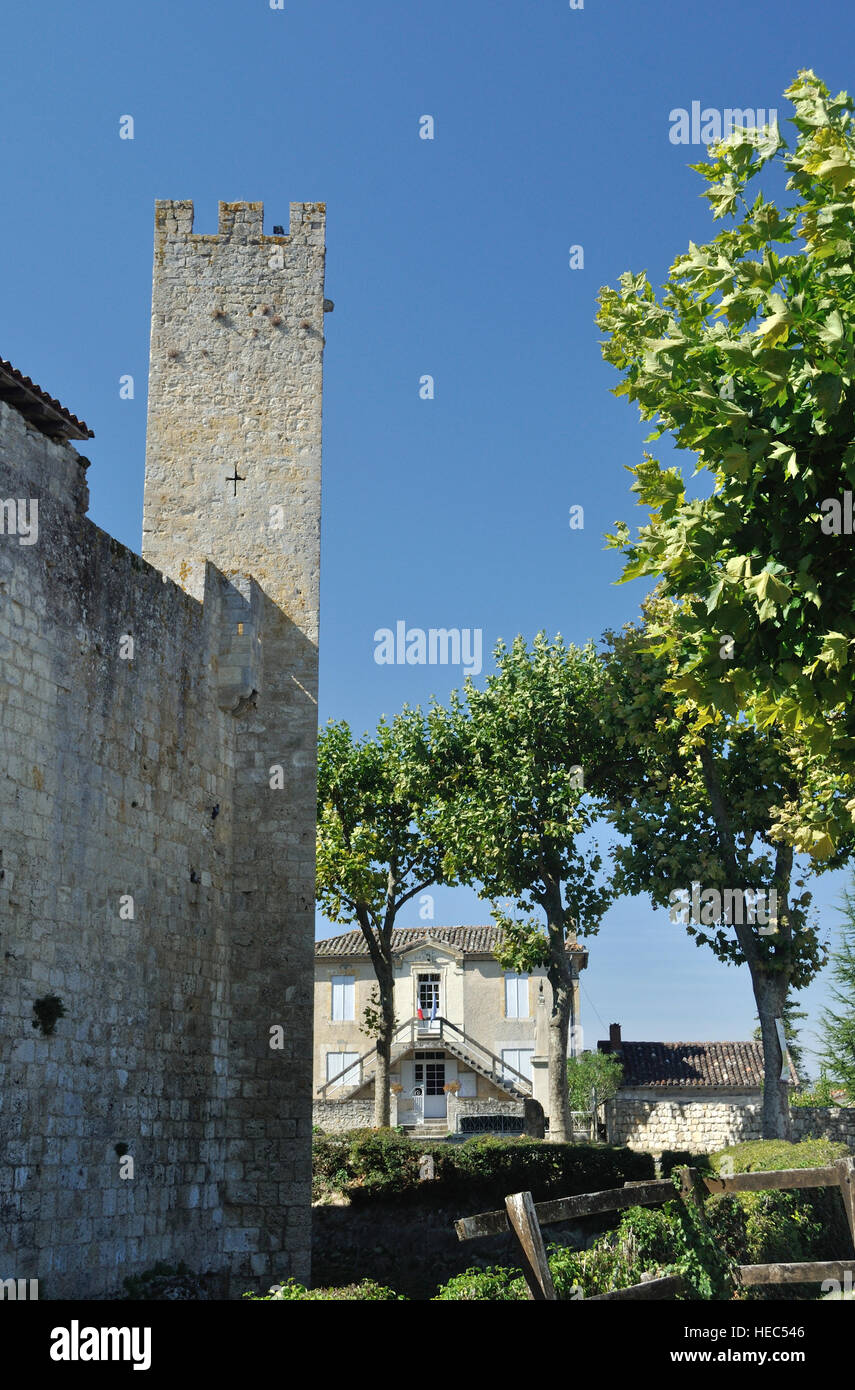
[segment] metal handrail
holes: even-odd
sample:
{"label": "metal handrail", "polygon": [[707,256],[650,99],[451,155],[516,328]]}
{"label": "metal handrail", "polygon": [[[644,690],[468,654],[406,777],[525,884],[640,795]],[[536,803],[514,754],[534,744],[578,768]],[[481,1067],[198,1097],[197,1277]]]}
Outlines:
{"label": "metal handrail", "polygon": [[[431,1035],[443,1038],[445,1028],[460,1036],[471,1051],[481,1053],[491,1060],[490,1072],[491,1078],[506,1077],[509,1072],[529,1090],[533,1089],[531,1079],[526,1076],[452,1022],[443,1016],[438,1015],[436,1020],[430,1021],[440,1023],[438,1034]],[[352,1084],[356,1087],[366,1083],[361,1073],[363,1064],[377,1052],[376,1044],[316,1090],[318,1095],[325,1096],[326,1091],[358,1067],[360,1072],[360,1079]],[[412,1015],[407,1021],[397,1026],[392,1035],[391,1046],[395,1046],[398,1035],[405,1030],[409,1031],[410,1041],[415,1042],[419,1034],[419,1025],[425,1022]],[[422,1036],[426,1036],[426,1030],[422,1030]]]}
{"label": "metal handrail", "polygon": [[501,1058],[449,1020],[441,1019],[440,1037],[443,1035],[443,1026],[460,1035],[471,1049],[480,1051],[492,1060],[491,1075],[496,1076],[496,1064],[500,1069],[500,1073],[503,1075],[509,1072],[524,1083],[527,1088],[532,1089],[532,1081],[522,1073]]}
{"label": "metal handrail", "polygon": [[[360,1080],[353,1084],[357,1086],[364,1084],[361,1074],[361,1068],[368,1059],[377,1052],[376,1043],[354,1061],[317,1089],[317,1094],[323,1096],[327,1090],[356,1068],[360,1068]],[[407,1022],[397,1026],[393,1033],[391,1046],[395,1046],[396,1035],[403,1030],[409,1028],[412,1036],[412,1027],[418,1020],[413,1016]]]}

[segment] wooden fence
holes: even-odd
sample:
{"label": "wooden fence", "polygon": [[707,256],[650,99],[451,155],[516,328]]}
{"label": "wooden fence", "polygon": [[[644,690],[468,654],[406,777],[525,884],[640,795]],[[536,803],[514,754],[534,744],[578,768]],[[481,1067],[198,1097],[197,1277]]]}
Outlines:
{"label": "wooden fence", "polygon": [[[691,1166],[680,1169],[680,1190],[668,1179],[626,1183],[623,1188],[556,1199],[535,1204],[529,1191],[506,1196],[505,1209],[457,1219],[455,1229],[460,1241],[499,1235],[511,1230],[519,1243],[521,1264],[531,1300],[558,1301],[548,1263],[542,1226],[639,1206],[657,1205],[676,1198],[693,1203],[702,1216],[704,1191],[711,1193],[837,1187],[840,1192],[855,1250],[855,1160],[849,1157],[822,1168],[752,1172],[706,1178]],[[736,1278],[744,1286],[815,1283],[832,1278],[842,1282],[847,1271],[855,1275],[855,1258],[832,1261],[739,1266]],[[675,1297],[685,1286],[682,1275],[646,1279],[637,1285],[594,1296],[591,1300],[664,1299]]]}

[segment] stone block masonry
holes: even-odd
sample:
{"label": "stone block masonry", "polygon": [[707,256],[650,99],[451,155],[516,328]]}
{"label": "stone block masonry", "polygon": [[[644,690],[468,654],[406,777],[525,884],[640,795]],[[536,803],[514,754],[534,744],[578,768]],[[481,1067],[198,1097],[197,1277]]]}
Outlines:
{"label": "stone block masonry", "polygon": [[[232,1296],[288,1276],[309,1278],[314,843],[324,206],[292,204],[290,237],[264,237],[261,204],[221,204],[217,236],[195,236],[189,203],[157,204],[143,560],[97,529],[87,518],[86,465],[71,445],[49,439],[0,400],[0,496],[39,498],[39,540],[34,546],[0,535],[0,1053],[5,1064],[0,1115],[0,1277],[38,1278],[41,1298],[102,1297],[160,1259],[219,1274]],[[62,1004],[54,1029],[35,1027],[34,1003],[54,994]],[[281,1047],[270,1046],[274,1026],[284,1029]]]}

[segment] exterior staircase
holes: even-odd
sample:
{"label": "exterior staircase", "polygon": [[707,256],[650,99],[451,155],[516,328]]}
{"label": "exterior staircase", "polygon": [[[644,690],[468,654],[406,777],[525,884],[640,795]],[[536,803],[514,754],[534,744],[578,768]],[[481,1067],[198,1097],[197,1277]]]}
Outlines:
{"label": "exterior staircase", "polygon": [[[512,1099],[521,1100],[531,1096],[533,1090],[531,1081],[457,1026],[440,1015],[429,1029],[414,1016],[395,1030],[390,1056],[392,1065],[419,1046],[437,1046],[489,1081]],[[347,1088],[338,1085],[336,1099],[345,1099],[357,1095],[362,1088],[373,1080],[376,1067],[376,1047],[372,1047],[353,1066],[359,1066],[360,1082]],[[325,1100],[329,1088],[337,1085],[346,1072],[342,1072],[318,1089],[318,1094]],[[436,1123],[442,1126],[442,1133],[448,1129],[444,1122],[427,1120],[426,1124]]]}

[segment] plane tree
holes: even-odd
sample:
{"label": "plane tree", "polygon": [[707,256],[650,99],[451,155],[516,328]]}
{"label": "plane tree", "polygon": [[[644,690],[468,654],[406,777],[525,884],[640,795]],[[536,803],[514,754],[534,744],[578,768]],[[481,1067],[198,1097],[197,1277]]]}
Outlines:
{"label": "plane tree", "polygon": [[603,717],[613,752],[611,764],[603,768],[600,790],[609,798],[607,817],[623,838],[614,849],[617,888],[631,894],[643,893],[725,964],[747,966],[756,1003],[764,1054],[763,1131],[765,1138],[789,1137],[789,1105],[779,1027],[784,1028],[790,991],[804,988],[824,964],[826,953],[805,884],[813,862],[776,837],[774,807],[799,797],[800,750],[795,737],[773,728],[758,730],[744,718],[712,712],[670,688],[675,660],[661,634],[675,636],[682,606],[656,593],[646,602],[643,620],[607,635],[604,655],[607,678]]}
{"label": "plane tree", "polygon": [[399,909],[432,885],[446,882],[441,853],[432,836],[432,778],[425,717],[419,709],[406,707],[389,722],[381,719],[375,735],[355,739],[346,721],[331,721],[319,732],[318,761],[317,894],[320,906],[331,921],[360,927],[377,980],[376,994],[363,1019],[363,1030],[376,1038],[375,1097],[375,1126],[390,1125],[390,1055],[395,1028],[393,934]]}
{"label": "plane tree", "polygon": [[566,1067],[574,994],[574,966],[568,948],[581,936],[595,933],[613,895],[590,831],[600,806],[587,784],[604,752],[599,713],[604,670],[592,647],[566,647],[559,636],[551,641],[541,632],[530,649],[521,636],[508,648],[500,642],[494,651],[496,667],[481,690],[468,678],[462,692],[453,692],[447,707],[434,706],[429,713],[430,741],[438,798],[436,832],[444,847],[444,871],[463,882],[477,885],[480,895],[494,904],[509,898],[514,911],[493,910],[505,934],[498,956],[505,968],[526,971],[545,964],[552,998],[548,1032],[549,1139],[563,1142],[572,1138]]}
{"label": "plane tree", "polygon": [[[855,752],[855,703],[851,698],[855,651],[855,567],[852,563],[852,495],[855,477],[855,143],[851,101],[845,92],[834,97],[811,70],[802,71],[785,94],[794,106],[795,141],[790,149],[777,127],[736,131],[710,150],[708,163],[692,166],[704,177],[713,218],[727,224],[712,240],[679,253],[658,296],[645,273],[627,273],[600,294],[598,323],[605,333],[603,354],[623,378],[615,392],[637,402],[643,419],[655,422],[650,441],[667,433],[679,451],[690,452],[709,486],[709,496],[690,497],[680,466],[666,467],[648,454],[630,472],[647,520],[634,539],[624,522],[609,540],[626,557],[623,578],[661,576],[666,594],[686,601],[678,613],[681,636],[671,685],[709,712],[744,713],[754,725],[796,735],[797,787],[773,809],[778,833],[815,858],[829,857],[852,830],[855,800],[851,769]],[[773,202],[761,189],[785,175],[788,201]]]}

